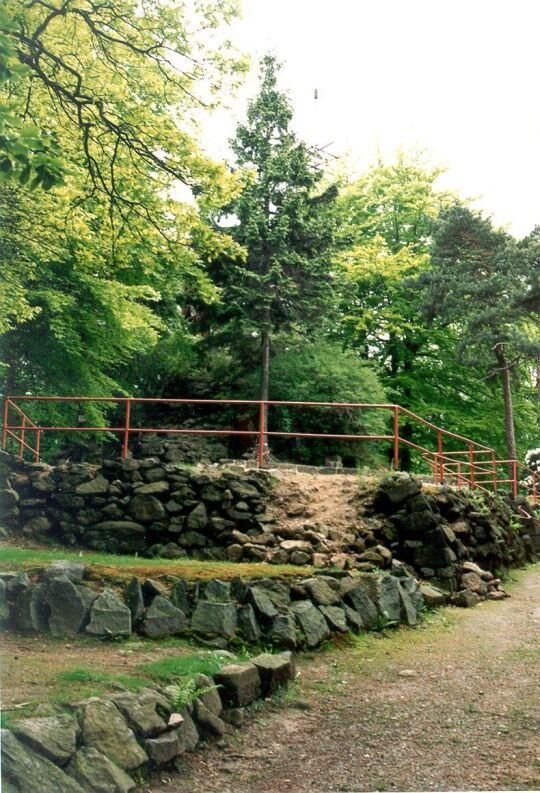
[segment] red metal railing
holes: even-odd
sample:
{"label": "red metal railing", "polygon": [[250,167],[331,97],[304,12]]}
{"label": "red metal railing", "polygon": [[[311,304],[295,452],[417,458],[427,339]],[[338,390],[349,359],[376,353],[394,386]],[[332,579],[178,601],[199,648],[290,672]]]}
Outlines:
{"label": "red metal railing", "polygon": [[[406,446],[417,451],[430,467],[435,483],[440,484],[448,480],[460,487],[466,486],[483,491],[496,490],[500,485],[509,484],[515,498],[523,488],[536,504],[538,493],[537,474],[516,460],[498,460],[494,450],[456,433],[440,428],[399,405],[389,404],[243,400],[229,399],[163,399],[120,397],[5,396],[3,408],[2,448],[6,448],[9,440],[14,443],[21,459],[26,449],[32,453],[36,462],[40,460],[40,441],[42,432],[110,432],[119,434],[122,441],[122,457],[127,458],[130,436],[151,433],[239,436],[252,436],[258,445],[258,465],[264,466],[268,439],[274,437],[317,438],[351,441],[392,441],[392,462],[394,470],[399,470],[400,447]],[[271,406],[360,410],[383,410],[390,414],[393,434],[373,435],[272,431],[267,429],[267,419]],[[131,426],[131,409],[134,404],[229,405],[257,406],[258,412],[258,428],[253,430],[237,429],[184,429]],[[46,426],[35,424],[16,402],[84,402],[125,404],[123,426],[88,427]],[[406,417],[408,422],[421,424],[433,433],[436,450],[426,448],[400,435],[400,416]],[[446,438],[465,447],[457,450],[444,449]],[[10,424],[11,410],[19,417],[19,424]],[[525,484],[518,478],[522,470],[531,482]],[[33,434],[35,438],[35,446],[31,445],[27,439]]]}

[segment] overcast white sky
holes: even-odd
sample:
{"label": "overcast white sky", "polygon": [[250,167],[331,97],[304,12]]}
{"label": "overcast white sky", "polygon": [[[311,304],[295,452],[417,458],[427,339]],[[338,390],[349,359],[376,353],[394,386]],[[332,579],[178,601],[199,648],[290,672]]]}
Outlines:
{"label": "overcast white sky", "polygon": [[[479,196],[478,206],[521,238],[540,222],[540,0],[301,0],[243,0],[243,19],[230,31],[236,44],[255,59],[271,50],[285,63],[280,84],[289,90],[295,113],[295,129],[308,143],[322,145],[330,143],[333,154],[347,154],[363,171],[380,152],[387,159],[400,147],[422,147],[428,149],[436,163],[446,165],[450,169],[439,185],[456,190],[463,196]],[[225,141],[232,136],[237,121],[243,119],[247,98],[256,92],[256,69],[230,110],[221,110],[205,128],[206,145],[214,156],[227,156]],[[313,99],[317,87],[319,99]]]}

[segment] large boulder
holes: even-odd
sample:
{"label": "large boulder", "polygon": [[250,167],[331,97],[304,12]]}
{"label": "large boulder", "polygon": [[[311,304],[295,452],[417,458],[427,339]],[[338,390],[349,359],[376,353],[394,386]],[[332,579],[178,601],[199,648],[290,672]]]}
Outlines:
{"label": "large boulder", "polygon": [[84,628],[89,619],[90,609],[97,596],[95,592],[87,587],[74,584],[66,577],[52,578],[48,584],[47,601],[50,609],[49,626],[53,636],[75,635]]}
{"label": "large boulder", "polygon": [[225,582],[218,579],[212,579],[204,586],[204,599],[214,602],[230,602],[231,598],[231,586],[229,582]]}
{"label": "large boulder", "polygon": [[15,736],[12,732],[3,728],[0,732],[2,752],[2,786],[6,793],[80,793],[86,793],[80,785],[49,760],[27,749]]}
{"label": "large boulder", "polygon": [[159,767],[168,763],[185,750],[183,738],[183,723],[178,729],[172,730],[155,738],[147,739],[144,743],[145,748],[154,767]]}
{"label": "large boulder", "polygon": [[319,605],[319,609],[327,621],[330,631],[346,632],[348,629],[346,614],[343,608],[336,606],[331,606]]}
{"label": "large boulder", "polygon": [[308,600],[300,600],[292,603],[291,609],[294,614],[298,624],[305,637],[307,646],[312,647],[316,646],[329,636],[329,630],[326,621],[320,611]]}
{"label": "large boulder", "polygon": [[22,719],[14,722],[12,729],[16,736],[32,749],[58,765],[64,765],[76,751],[76,740],[79,730],[77,721],[71,716],[67,714],[60,714],[57,716]]}
{"label": "large boulder", "polygon": [[186,528],[191,531],[198,532],[205,529],[208,524],[208,516],[205,504],[201,502],[189,513],[186,519]]}
{"label": "large boulder", "polygon": [[112,589],[105,589],[101,595],[94,601],[90,614],[90,623],[86,628],[86,632],[91,635],[105,638],[122,637],[129,637],[131,633],[131,613],[129,608],[118,596]]}
{"label": "large boulder", "polygon": [[84,744],[88,747],[93,747],[106,756],[122,768],[126,770],[136,769],[148,761],[148,757],[136,740],[133,732],[128,726],[120,711],[113,702],[96,698],[92,698],[85,703],[82,714],[82,731]]}
{"label": "large boulder", "polygon": [[[120,768],[102,753],[91,747],[81,747],[66,768],[66,773],[76,781],[86,793],[134,793],[136,786],[133,780]],[[63,793],[59,788],[58,793]]]}
{"label": "large boulder", "polygon": [[249,588],[249,592],[248,596],[255,610],[256,614],[266,621],[271,620],[278,615],[278,611],[267,592],[260,588],[255,586]]}
{"label": "large boulder", "polygon": [[76,495],[86,495],[99,496],[107,494],[109,486],[108,480],[103,475],[99,474],[92,479],[79,485],[75,489]]}
{"label": "large boulder", "polygon": [[153,600],[151,605],[147,610],[143,618],[141,626],[141,632],[148,636],[154,637],[178,634],[182,632],[186,624],[186,618],[183,612],[175,606],[168,598],[158,595]]}
{"label": "large boulder", "polygon": [[193,704],[193,714],[196,724],[200,727],[203,732],[219,738],[222,737],[225,731],[225,723],[220,717],[207,708],[200,698],[196,698]]}
{"label": "large boulder", "polygon": [[10,611],[6,596],[6,585],[4,581],[0,578],[0,628],[4,628],[8,626],[10,615]]}
{"label": "large boulder", "polygon": [[421,584],[420,590],[426,605],[429,608],[433,608],[445,605],[448,601],[449,598],[447,594],[438,588],[428,584]]}
{"label": "large boulder", "polygon": [[245,604],[239,608],[237,616],[238,616],[238,625],[241,633],[244,640],[250,643],[256,643],[260,640],[261,634],[261,630],[256,618],[255,613],[251,604]]}
{"label": "large boulder", "polygon": [[209,601],[204,601],[200,600],[196,606],[192,618],[191,627],[194,632],[205,636],[216,637],[222,637],[229,639],[234,636],[237,628],[237,609],[235,604],[231,603],[216,603]]}

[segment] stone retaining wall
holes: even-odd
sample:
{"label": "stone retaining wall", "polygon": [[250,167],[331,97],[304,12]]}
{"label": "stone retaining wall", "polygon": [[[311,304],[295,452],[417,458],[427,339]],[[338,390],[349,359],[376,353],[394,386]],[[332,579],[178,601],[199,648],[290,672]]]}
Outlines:
{"label": "stone retaining wall", "polygon": [[424,605],[421,588],[403,565],[396,563],[391,573],[366,573],[354,575],[345,571],[304,577],[268,579],[192,582],[168,576],[166,581],[133,578],[121,591],[112,587],[95,587],[87,580],[88,570],[81,562],[59,561],[29,577],[26,573],[0,572],[0,620],[4,627],[23,633],[51,633],[55,638],[83,634],[104,639],[129,637],[133,631],[150,638],[171,635],[191,635],[210,647],[225,648],[238,642],[254,645],[264,644],[291,649],[316,647],[335,633],[370,629],[381,624],[403,622],[410,626],[416,625]]}
{"label": "stone retaining wall", "polygon": [[23,463],[5,454],[0,455],[0,498],[6,528],[15,534],[101,550],[175,559],[185,555],[204,560],[254,561],[275,564],[313,565],[318,568],[370,570],[391,568],[394,559],[407,562],[417,575],[452,593],[463,589],[464,562],[473,562],[498,578],[510,569],[535,559],[540,535],[540,524],[526,500],[429,485],[407,474],[396,474],[359,491],[356,501],[357,520],[339,528],[321,525],[314,515],[309,522],[276,518],[279,510],[268,510],[274,497],[272,473],[251,469],[216,467],[188,469],[153,458],[102,461],[101,467],[86,463],[51,466]]}
{"label": "stone retaining wall", "polygon": [[8,793],[133,793],[136,786],[134,779],[143,768],[158,769],[175,763],[184,753],[194,751],[201,742],[222,737],[227,730],[241,726],[245,707],[258,699],[270,696],[288,685],[295,675],[294,661],[290,651],[277,654],[261,654],[247,663],[224,666],[211,678],[199,674],[195,680],[195,698],[184,707],[178,707],[175,686],[143,688],[136,693],[122,692],[105,697],[93,697],[65,708],[63,712],[51,706],[42,708],[44,715],[16,720],[6,729],[1,730],[2,756],[2,789]]}

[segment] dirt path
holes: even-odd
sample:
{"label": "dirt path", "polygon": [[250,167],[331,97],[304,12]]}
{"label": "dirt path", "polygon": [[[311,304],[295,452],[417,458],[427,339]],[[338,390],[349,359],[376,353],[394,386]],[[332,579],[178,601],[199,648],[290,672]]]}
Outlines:
{"label": "dirt path", "polygon": [[345,531],[358,523],[358,478],[353,475],[327,475],[308,473],[284,473],[277,471],[276,476],[277,481],[272,493],[272,499],[269,505],[268,512],[277,519],[280,527],[301,527],[307,522],[314,520],[319,524],[338,530]]}
{"label": "dirt path", "polygon": [[418,631],[400,630],[388,638],[375,635],[361,637],[354,644],[301,660],[299,687],[285,707],[260,709],[251,714],[243,731],[227,735],[224,747],[214,746],[187,757],[179,774],[170,774],[145,789],[154,793],[267,793],[318,791],[534,790],[540,788],[539,698],[540,616],[540,564],[520,574],[508,601],[483,603],[473,610],[444,609]]}

